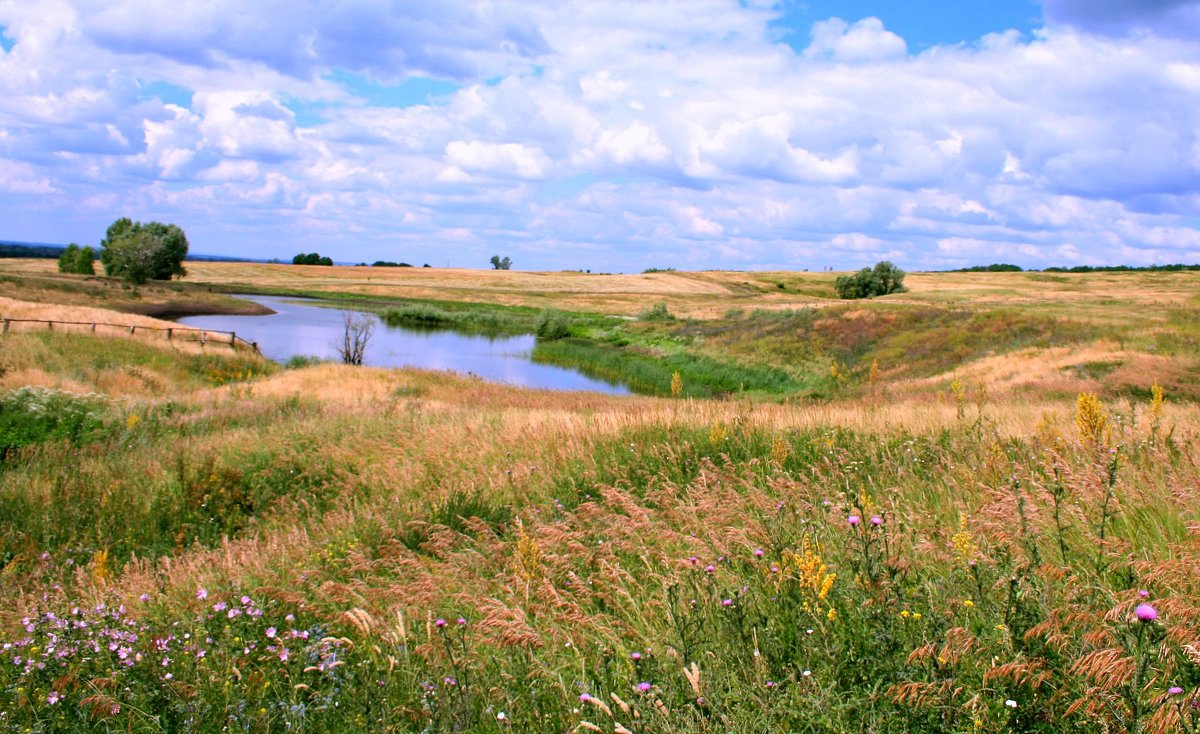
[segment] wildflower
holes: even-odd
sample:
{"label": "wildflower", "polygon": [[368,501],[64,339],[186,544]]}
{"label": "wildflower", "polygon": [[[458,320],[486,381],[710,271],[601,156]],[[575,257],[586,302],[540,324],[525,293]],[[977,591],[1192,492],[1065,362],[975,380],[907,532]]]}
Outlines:
{"label": "wildflower", "polygon": [[802,673],[802,677],[811,677],[812,673],[811,670],[804,670]]}
{"label": "wildflower", "polygon": [[642,656],[640,652],[636,651],[635,651],[631,653],[631,657],[634,661],[638,661],[641,660]]}
{"label": "wildflower", "polygon": [[444,684],[448,686],[453,686],[457,685],[457,681],[453,678],[448,676],[443,679]]}
{"label": "wildflower", "polygon": [[1143,603],[1138,605],[1135,609],[1135,615],[1137,619],[1143,622],[1148,622],[1156,620],[1158,616],[1158,612],[1154,607],[1147,603]]}
{"label": "wildflower", "polygon": [[637,684],[637,690],[641,692],[648,692],[653,687],[651,683],[643,681]]}
{"label": "wildflower", "polygon": [[1182,688],[1177,686],[1173,686],[1167,690],[1168,695],[1177,695],[1183,692]]}
{"label": "wildflower", "polygon": [[465,625],[467,624],[467,620],[463,617],[459,617],[456,621],[457,624],[461,626],[461,625]]}
{"label": "wildflower", "polygon": [[733,602],[733,600],[728,598],[722,600],[722,605],[726,607],[732,606]]}
{"label": "wildflower", "polygon": [[587,692],[579,694],[579,702],[586,703],[591,700],[592,697]]}
{"label": "wildflower", "polygon": [[435,625],[440,628],[445,627],[447,623],[445,619],[439,618],[435,621]]}
{"label": "wildflower", "polygon": [[497,720],[503,721],[507,719],[505,712],[501,711],[499,712],[498,712],[496,716]]}
{"label": "wildflower", "polygon": [[753,553],[756,558],[760,558],[763,557],[764,553],[763,549],[759,548],[755,549]]}
{"label": "wildflower", "polygon": [[963,606],[967,608],[971,608],[975,606],[973,601],[969,599],[963,601]]}
{"label": "wildflower", "polygon": [[705,567],[705,572],[708,573],[713,573],[715,570],[715,566],[714,566],[710,564]]}
{"label": "wildflower", "polygon": [[874,526],[880,526],[883,524],[883,520],[881,516],[877,515],[873,515],[870,519],[871,524]]}
{"label": "wildflower", "polygon": [[151,597],[148,593],[144,593],[139,597],[140,601],[144,603],[149,601]]}
{"label": "wildflower", "polygon": [[268,638],[274,638],[277,633],[277,629],[274,627],[268,627],[265,633]]}
{"label": "wildflower", "polygon": [[52,690],[47,696],[46,702],[50,705],[54,705],[58,703],[62,698],[61,694],[56,691]]}
{"label": "wildflower", "polygon": [[1150,594],[1148,590],[1143,589],[1138,591],[1138,596],[1143,599],[1148,598]]}
{"label": "wildflower", "polygon": [[206,600],[208,597],[208,593],[206,589],[200,588],[196,593],[196,598],[199,600]]}
{"label": "wildflower", "polygon": [[1018,705],[1016,701],[1012,699],[1008,699],[1004,702],[1007,707],[1015,709]]}
{"label": "wildflower", "polygon": [[860,516],[856,515],[850,515],[847,519],[848,523],[852,526],[857,526],[860,524],[861,520]]}

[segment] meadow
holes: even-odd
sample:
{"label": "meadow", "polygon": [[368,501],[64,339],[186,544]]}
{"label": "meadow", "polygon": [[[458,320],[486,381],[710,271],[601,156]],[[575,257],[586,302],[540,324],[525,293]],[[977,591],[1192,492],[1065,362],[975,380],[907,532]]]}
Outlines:
{"label": "meadow", "polygon": [[[548,359],[591,361],[603,350],[633,352],[655,394],[631,397],[525,390],[448,373],[311,364],[286,368],[216,346],[176,348],[159,340],[14,329],[0,340],[0,731],[795,732],[1200,732],[1200,415],[1195,390],[1200,279],[1188,273],[1019,274],[910,274],[908,294],[846,305],[831,298],[833,274],[666,273],[614,276],[188,263],[193,289],[319,292],[435,318],[492,301],[534,328],[547,308],[567,321],[570,335],[538,344]],[[0,263],[0,313],[96,315],[40,279],[38,262]],[[637,317],[657,301],[675,318]],[[632,375],[629,356],[609,368]]]}

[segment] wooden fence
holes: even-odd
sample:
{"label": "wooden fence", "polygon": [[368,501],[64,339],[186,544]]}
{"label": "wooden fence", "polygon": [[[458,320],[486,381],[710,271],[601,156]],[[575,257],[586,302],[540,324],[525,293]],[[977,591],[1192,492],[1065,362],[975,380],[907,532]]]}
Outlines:
{"label": "wooden fence", "polygon": [[184,327],[157,327],[133,324],[128,325],[98,322],[88,322],[35,319],[24,319],[1,317],[0,322],[0,333],[8,333],[16,325],[33,324],[38,326],[45,325],[49,331],[54,331],[57,324],[62,331],[98,334],[98,327],[102,327],[105,334],[128,335],[137,335],[141,333],[148,333],[156,336],[163,333],[168,341],[188,341],[196,343],[203,347],[209,344],[227,345],[235,350],[239,348],[249,349],[257,354],[261,354],[256,343],[237,336],[236,332]]}

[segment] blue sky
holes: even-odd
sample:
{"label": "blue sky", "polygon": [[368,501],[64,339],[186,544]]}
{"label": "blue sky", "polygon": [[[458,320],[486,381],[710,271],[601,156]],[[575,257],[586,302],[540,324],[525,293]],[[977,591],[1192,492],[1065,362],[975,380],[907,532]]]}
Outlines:
{"label": "blue sky", "polygon": [[145,0],[0,2],[0,239],[95,244],[116,217],[176,222],[186,229],[195,252],[268,258],[317,251],[344,262],[391,260],[487,268],[491,254],[509,255],[518,268],[630,272],[649,267],[757,269],[850,269],[889,259],[908,269],[942,269],[997,261],[1027,265],[1200,262],[1200,0],[816,1],[772,0],[499,0],[486,4],[389,0],[334,5],[317,0],[199,1]]}

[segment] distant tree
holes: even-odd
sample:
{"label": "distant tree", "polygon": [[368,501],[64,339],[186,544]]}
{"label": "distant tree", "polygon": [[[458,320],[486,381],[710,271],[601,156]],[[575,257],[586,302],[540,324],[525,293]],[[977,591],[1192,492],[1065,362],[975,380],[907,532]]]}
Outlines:
{"label": "distant tree", "polygon": [[490,260],[490,262],[495,270],[507,270],[511,269],[511,260],[508,256],[502,257],[498,255],[493,255]]}
{"label": "distant tree", "polygon": [[322,256],[318,253],[314,252],[305,254],[304,253],[298,254],[293,258],[293,264],[304,265],[332,266],[333,262],[331,258],[326,256]]}
{"label": "distant tree", "polygon": [[183,277],[186,273],[182,263],[187,254],[189,245],[185,233],[178,225],[155,222],[142,223],[122,217],[110,225],[101,244],[100,258],[107,276],[121,277],[139,284],[152,279],[165,280],[175,277]]}
{"label": "distant tree", "polygon": [[835,288],[840,298],[847,299],[870,298],[905,291],[903,284],[905,273],[889,261],[878,262],[873,268],[864,268],[851,276],[839,276],[835,282]]}
{"label": "distant tree", "polygon": [[95,274],[94,262],[95,256],[94,250],[89,245],[81,248],[75,243],[71,243],[58,258],[58,272],[91,275]]}

